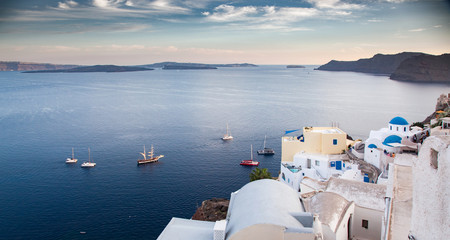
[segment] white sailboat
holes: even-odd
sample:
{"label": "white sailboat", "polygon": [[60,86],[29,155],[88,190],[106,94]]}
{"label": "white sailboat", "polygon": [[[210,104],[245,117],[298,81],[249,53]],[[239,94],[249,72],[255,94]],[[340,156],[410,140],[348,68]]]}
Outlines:
{"label": "white sailboat", "polygon": [[96,163],[90,161],[90,148],[88,148],[89,155],[89,159],[88,162],[85,162],[81,164],[81,167],[86,168],[95,167],[96,165]]}
{"label": "white sailboat", "polygon": [[71,158],[67,158],[65,162],[68,164],[75,163],[78,161],[76,160],[78,159],[74,158],[74,148],[72,148],[72,157]]}
{"label": "white sailboat", "polygon": [[226,141],[227,140],[231,140],[233,139],[233,135],[232,137],[228,127],[228,122],[227,124],[227,130],[226,134],[222,137],[222,140]]}

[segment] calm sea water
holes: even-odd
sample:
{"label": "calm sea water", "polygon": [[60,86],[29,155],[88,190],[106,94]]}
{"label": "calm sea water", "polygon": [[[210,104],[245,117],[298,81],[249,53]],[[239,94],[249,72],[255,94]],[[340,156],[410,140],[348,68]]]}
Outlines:
{"label": "calm sea water", "polygon": [[[27,74],[16,72],[0,72],[0,232],[0,239],[155,239],[172,217],[190,218],[203,200],[215,197],[226,197],[247,183],[252,168],[240,166],[239,161],[250,158],[250,144],[256,150],[262,147],[264,136],[267,135],[267,145],[277,151],[275,156],[256,156],[261,166],[277,176],[279,170],[281,137],[285,130],[301,128],[305,126],[327,126],[336,121],[342,129],[355,138],[366,138],[370,130],[385,127],[390,119],[399,115],[411,122],[421,121],[434,110],[437,97],[442,93],[450,93],[450,86],[437,84],[428,85],[391,81],[385,76],[376,76],[358,73],[314,71],[312,66],[302,69],[287,69],[283,66],[262,66],[257,68],[223,68],[216,70],[174,71],[159,70],[144,72],[114,73],[79,73]],[[156,153],[165,155],[159,163],[141,166],[135,164],[144,145],[149,149],[153,143]],[[98,164],[94,169],[82,169],[79,164],[88,159],[88,146],[91,150],[91,159]],[[227,122],[235,139],[224,143],[220,138],[225,132]],[[64,160],[70,157],[72,146],[79,161],[76,165],[65,165]]]}

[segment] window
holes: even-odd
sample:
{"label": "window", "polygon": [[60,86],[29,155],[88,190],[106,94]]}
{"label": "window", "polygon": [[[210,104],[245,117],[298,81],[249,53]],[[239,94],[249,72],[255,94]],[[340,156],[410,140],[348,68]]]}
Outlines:
{"label": "window", "polygon": [[366,229],[368,229],[368,220],[364,220],[363,218],[362,223],[362,227]]}
{"label": "window", "polygon": [[438,153],[440,153],[432,148],[430,148],[430,165],[435,169],[439,168],[438,167]]}
{"label": "window", "polygon": [[333,145],[337,145],[338,141],[337,139],[333,139]]}
{"label": "window", "polygon": [[315,164],[316,166],[320,166],[320,161],[316,160],[315,159]]}
{"label": "window", "polygon": [[399,127],[397,127],[397,131],[399,131]]}
{"label": "window", "polygon": [[390,126],[390,130],[392,130],[392,126]]}
{"label": "window", "polygon": [[286,174],[282,173],[282,178],[285,182],[286,180],[285,175]]}
{"label": "window", "polygon": [[404,127],[404,132],[406,132],[406,127]]}

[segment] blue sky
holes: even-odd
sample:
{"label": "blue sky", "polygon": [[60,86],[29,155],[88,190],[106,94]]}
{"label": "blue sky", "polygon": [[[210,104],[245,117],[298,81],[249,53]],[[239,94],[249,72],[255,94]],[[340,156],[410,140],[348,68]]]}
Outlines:
{"label": "blue sky", "polygon": [[331,60],[353,60],[370,57],[377,53],[391,54],[406,51],[413,51],[437,54],[450,53],[450,1],[442,0],[415,1],[409,0],[271,0],[230,1],[210,0],[13,0],[2,0],[0,7],[0,46],[1,60],[74,64],[118,64],[123,65],[144,64],[165,61],[214,63],[295,64],[323,64]]}

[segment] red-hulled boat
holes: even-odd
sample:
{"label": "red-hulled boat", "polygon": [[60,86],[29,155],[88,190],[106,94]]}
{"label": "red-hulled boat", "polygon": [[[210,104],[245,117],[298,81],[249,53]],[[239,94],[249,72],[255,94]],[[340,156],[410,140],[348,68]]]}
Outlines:
{"label": "red-hulled boat", "polygon": [[259,162],[258,161],[254,161],[253,159],[253,155],[252,146],[251,144],[251,159],[249,160],[242,160],[240,164],[240,165],[249,166],[258,166],[259,164]]}

